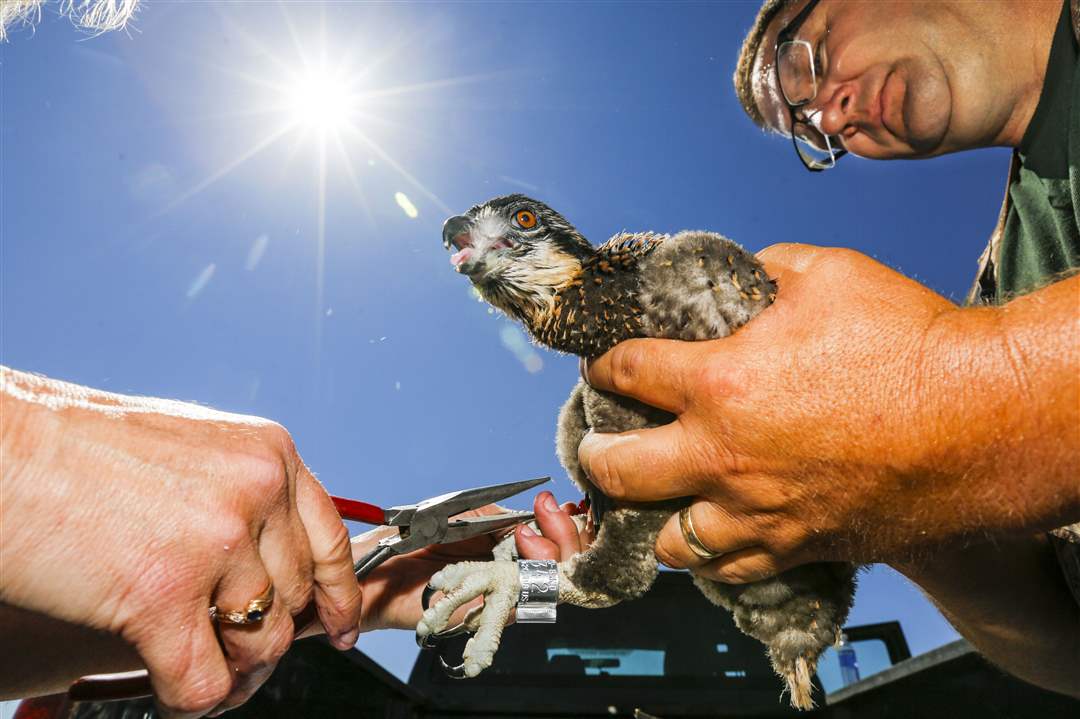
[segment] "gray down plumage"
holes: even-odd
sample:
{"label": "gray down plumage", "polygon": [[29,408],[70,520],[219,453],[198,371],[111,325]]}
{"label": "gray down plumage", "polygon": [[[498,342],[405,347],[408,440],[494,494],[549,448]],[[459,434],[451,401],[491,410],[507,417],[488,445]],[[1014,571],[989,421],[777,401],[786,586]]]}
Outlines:
{"label": "gray down plumage", "polygon": [[[517,194],[474,206],[465,216],[448,220],[443,243],[458,250],[454,257],[457,269],[468,275],[484,298],[523,324],[538,343],[583,356],[595,356],[629,337],[657,337],[693,341],[727,337],[770,305],[777,289],[755,257],[719,234],[701,231],[681,232],[673,236],[620,234],[595,249],[562,216],[541,202]],[[584,552],[559,565],[565,584],[559,599],[582,606],[601,607],[643,595],[654,581],[659,568],[653,550],[660,529],[688,500],[643,504],[609,502],[590,482],[577,461],[577,447],[588,430],[610,433],[663,425],[675,417],[625,397],[600,392],[579,381],[560,413],[556,436],[557,455],[573,481],[604,510],[595,542]],[[693,582],[711,602],[733,613],[738,628],[764,643],[776,672],[784,679],[794,707],[811,708],[811,678],[822,650],[835,642],[854,597],[856,567],[846,563],[818,563],[795,568],[772,578],[743,585],[729,585],[696,576]]]}

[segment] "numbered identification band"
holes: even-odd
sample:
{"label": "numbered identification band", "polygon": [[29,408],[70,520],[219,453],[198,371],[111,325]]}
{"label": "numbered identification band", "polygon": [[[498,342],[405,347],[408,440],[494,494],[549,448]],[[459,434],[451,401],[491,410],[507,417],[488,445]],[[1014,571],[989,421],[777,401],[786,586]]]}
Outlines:
{"label": "numbered identification band", "polygon": [[553,560],[518,560],[520,589],[516,610],[516,622],[521,623],[554,623],[556,619],[556,606],[558,599],[558,574],[557,563]]}

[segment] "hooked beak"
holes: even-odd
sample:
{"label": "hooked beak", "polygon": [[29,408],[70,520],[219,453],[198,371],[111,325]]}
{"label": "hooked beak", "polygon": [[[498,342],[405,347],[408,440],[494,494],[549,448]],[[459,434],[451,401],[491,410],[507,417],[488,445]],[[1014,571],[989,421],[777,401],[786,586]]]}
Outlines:
{"label": "hooked beak", "polygon": [[444,222],[442,236],[444,248],[448,251],[455,247],[457,251],[451,255],[451,262],[458,271],[462,271],[462,266],[467,264],[473,255],[472,239],[468,231],[470,222],[465,216],[452,216]]}
{"label": "hooked beak", "polygon": [[445,249],[450,250],[451,246],[457,247],[459,249],[471,243],[467,233],[469,224],[469,220],[463,216],[459,215],[448,218],[444,223],[442,233],[443,242]]}

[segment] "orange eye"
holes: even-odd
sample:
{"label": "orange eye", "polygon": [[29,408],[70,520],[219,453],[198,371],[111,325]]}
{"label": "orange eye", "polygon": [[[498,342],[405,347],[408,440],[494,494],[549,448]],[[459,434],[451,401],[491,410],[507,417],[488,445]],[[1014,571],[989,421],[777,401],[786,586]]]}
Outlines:
{"label": "orange eye", "polygon": [[514,218],[514,223],[523,229],[530,229],[536,226],[537,222],[537,219],[534,213],[528,210],[520,210],[515,213]]}

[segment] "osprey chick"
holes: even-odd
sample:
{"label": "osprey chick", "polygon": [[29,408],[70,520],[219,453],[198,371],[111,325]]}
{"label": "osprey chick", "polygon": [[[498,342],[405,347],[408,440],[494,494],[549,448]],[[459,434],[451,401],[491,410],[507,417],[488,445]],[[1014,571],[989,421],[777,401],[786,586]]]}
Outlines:
{"label": "osprey chick", "polygon": [[[521,323],[539,344],[584,357],[598,356],[623,340],[638,336],[699,340],[726,337],[770,304],[777,289],[755,257],[722,236],[707,232],[682,232],[675,235],[619,234],[595,248],[560,214],[543,203],[518,194],[492,199],[446,221],[442,238],[456,270],[468,276],[484,299]],[[589,496],[599,532],[589,549],[559,564],[559,601],[586,607],[603,607],[640,596],[650,587],[659,569],[653,551],[660,528],[690,500],[646,504],[611,502],[591,484],[577,461],[577,448],[586,431],[619,432],[671,423],[675,416],[624,397],[600,392],[579,381],[560,413],[556,441],[559,458],[575,483]],[[811,708],[811,678],[821,652],[836,641],[853,599],[855,566],[841,563],[819,563],[796,568],[769,579],[743,585],[729,585],[694,576],[694,582],[710,601],[733,612],[738,628],[765,643],[775,671],[785,680],[793,706]],[[519,584],[511,536],[497,548],[495,562],[468,562],[450,566],[433,576],[429,586],[447,595],[426,611],[417,629],[418,638],[430,640],[445,629],[455,609],[483,593],[486,604],[468,614],[463,626],[476,634],[466,646],[461,674],[474,676],[491,664],[504,625],[516,601]]]}

